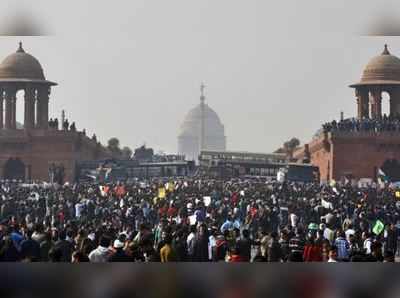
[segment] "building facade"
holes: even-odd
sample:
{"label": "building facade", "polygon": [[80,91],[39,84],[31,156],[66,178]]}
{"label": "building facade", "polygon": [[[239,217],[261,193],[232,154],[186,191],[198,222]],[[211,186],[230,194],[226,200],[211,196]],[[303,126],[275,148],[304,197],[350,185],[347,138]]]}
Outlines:
{"label": "building facade", "polygon": [[[43,180],[48,181],[53,169],[62,169],[63,181],[74,181],[76,161],[108,157],[108,153],[96,139],[90,139],[82,132],[66,129],[61,130],[53,125],[49,126],[49,107],[51,88],[57,85],[56,83],[46,80],[43,69],[38,60],[24,51],[21,42],[17,52],[5,58],[0,65],[0,175],[2,179],[35,180]],[[18,128],[16,120],[16,112],[17,92],[22,90],[24,94],[24,118],[23,129]]]}
{"label": "building facade", "polygon": [[[345,177],[357,179],[364,178],[376,179],[377,173],[379,169],[390,173],[392,177],[400,177],[400,166],[398,162],[400,158],[400,132],[396,130],[388,130],[384,129],[368,130],[359,129],[348,131],[344,130],[328,131],[322,131],[309,143],[295,152],[294,157],[298,159],[310,159],[311,163],[319,167],[321,180],[328,181],[332,179],[337,180]],[[383,118],[397,119],[400,114],[400,59],[390,53],[386,45],[381,55],[372,58],[365,68],[361,80],[357,83],[349,86],[355,90],[357,109],[357,115],[353,122],[362,123],[372,123],[380,128]],[[390,107],[390,115],[382,115],[382,96],[385,92],[390,98],[387,103]]]}
{"label": "building facade", "polygon": [[180,128],[180,131],[178,137],[178,154],[185,155],[187,160],[193,160],[197,161],[201,150],[215,150],[222,151],[226,150],[226,143],[225,128],[216,112],[208,106],[205,102],[204,89],[204,85],[201,85],[201,91],[200,104],[188,112]]}

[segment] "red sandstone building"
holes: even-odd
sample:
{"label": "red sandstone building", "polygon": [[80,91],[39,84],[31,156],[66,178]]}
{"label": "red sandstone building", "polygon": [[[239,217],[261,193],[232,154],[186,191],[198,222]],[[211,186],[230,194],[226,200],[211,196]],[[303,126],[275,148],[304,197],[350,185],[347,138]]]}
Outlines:
{"label": "red sandstone building", "polygon": [[[108,152],[94,139],[90,139],[82,132],[72,130],[49,127],[49,99],[51,87],[58,85],[46,79],[42,68],[37,59],[25,52],[21,43],[17,52],[7,57],[0,65],[0,175],[2,179],[8,179],[49,180],[49,170],[54,165],[64,168],[65,181],[73,181],[75,177],[75,168],[78,161],[91,160],[106,157]],[[16,116],[16,110],[17,92],[24,90],[24,118],[23,129],[17,129]]]}
{"label": "red sandstone building", "polygon": [[[321,133],[315,137],[311,142],[295,152],[294,157],[299,160],[309,159],[312,164],[319,167],[321,181],[338,180],[344,177],[349,177],[357,179],[364,178],[376,178],[377,170],[400,160],[400,135],[398,131],[369,132],[365,131],[350,132],[334,131],[335,132]],[[371,59],[364,70],[361,81],[350,86],[355,89],[357,108],[357,119],[363,119],[367,118],[382,119],[382,93],[386,92],[390,97],[390,115],[400,115],[400,59],[390,54],[386,45],[382,54]],[[398,168],[394,170],[399,172]]]}

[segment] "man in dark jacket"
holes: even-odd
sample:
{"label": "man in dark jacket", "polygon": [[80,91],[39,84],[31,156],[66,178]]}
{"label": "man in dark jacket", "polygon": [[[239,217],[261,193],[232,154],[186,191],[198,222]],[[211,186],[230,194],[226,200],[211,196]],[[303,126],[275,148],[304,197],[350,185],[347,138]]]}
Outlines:
{"label": "man in dark jacket", "polygon": [[209,260],[208,244],[209,240],[208,231],[205,225],[203,224],[199,227],[199,231],[196,237],[194,244],[194,260],[192,261],[199,262],[208,262]]}
{"label": "man in dark jacket", "polygon": [[385,234],[385,251],[389,251],[395,254],[397,252],[397,248],[398,232],[394,224],[390,224]]}
{"label": "man in dark jacket", "polygon": [[124,250],[124,242],[120,241],[120,239],[116,239],[114,242],[113,246],[115,250],[115,253],[110,257],[109,262],[133,262],[133,258],[127,255]]}
{"label": "man in dark jacket", "polygon": [[242,231],[242,239],[239,240],[238,243],[239,250],[241,258],[246,262],[250,262],[251,256],[251,248],[252,242],[250,238],[250,234],[248,230],[246,229]]}
{"label": "man in dark jacket", "polygon": [[66,232],[65,230],[61,230],[59,234],[59,239],[55,244],[54,248],[60,250],[62,253],[61,262],[71,262],[72,258],[71,259],[74,248],[72,243],[66,240]]}
{"label": "man in dark jacket", "polygon": [[270,241],[268,245],[268,252],[267,254],[268,258],[268,262],[280,262],[282,259],[282,252],[281,247],[278,240],[278,235],[276,232],[272,232]]}
{"label": "man in dark jacket", "polygon": [[21,254],[24,260],[36,261],[40,261],[40,255],[41,257],[40,251],[40,247],[39,243],[32,239],[33,230],[28,230],[27,233],[27,239],[23,240],[21,243]]}

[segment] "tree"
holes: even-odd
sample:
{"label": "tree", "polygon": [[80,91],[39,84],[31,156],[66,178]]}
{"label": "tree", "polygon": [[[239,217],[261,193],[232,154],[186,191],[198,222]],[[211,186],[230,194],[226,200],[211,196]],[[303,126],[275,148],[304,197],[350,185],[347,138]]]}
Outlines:
{"label": "tree", "polygon": [[124,159],[131,159],[131,158],[133,154],[132,150],[127,146],[126,146],[122,148],[122,152],[121,152],[123,160]]}
{"label": "tree", "polygon": [[288,141],[283,144],[283,149],[287,156],[289,160],[292,160],[293,158],[293,154],[296,148],[300,145],[300,140],[294,137]]}
{"label": "tree", "polygon": [[108,142],[108,148],[111,152],[112,153],[113,157],[119,157],[121,155],[120,142],[118,138],[112,137],[114,138],[109,139]]}

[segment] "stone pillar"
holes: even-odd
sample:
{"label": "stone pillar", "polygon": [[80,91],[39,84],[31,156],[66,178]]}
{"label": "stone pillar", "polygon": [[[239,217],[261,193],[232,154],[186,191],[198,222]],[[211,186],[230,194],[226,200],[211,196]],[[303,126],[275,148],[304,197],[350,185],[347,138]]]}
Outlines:
{"label": "stone pillar", "polygon": [[357,113],[358,119],[370,118],[369,117],[369,95],[368,90],[362,89],[364,88],[358,88],[360,89],[356,89],[357,105]]}
{"label": "stone pillar", "polygon": [[37,94],[35,101],[36,109],[36,119],[35,127],[37,128],[41,128],[41,105],[39,99],[39,92],[40,91],[36,90]]}
{"label": "stone pillar", "polygon": [[372,111],[372,115],[371,115],[373,119],[381,119],[382,115],[382,97],[381,90],[376,90],[376,89],[371,91],[372,103],[371,109]]}
{"label": "stone pillar", "polygon": [[393,116],[400,116],[400,88],[394,88],[388,91],[390,98],[390,115]]}
{"label": "stone pillar", "polygon": [[24,97],[25,103],[24,126],[25,129],[33,129],[35,126],[35,89],[30,86],[28,86],[25,90],[25,99]]}
{"label": "stone pillar", "polygon": [[15,92],[14,92],[10,89],[6,89],[5,98],[6,103],[5,118],[5,129],[11,129],[13,128],[13,124],[14,110],[13,112],[14,104]]}
{"label": "stone pillar", "polygon": [[12,110],[11,125],[12,129],[16,129],[16,103],[17,97],[16,99],[16,95],[17,94],[13,95],[12,102]]}
{"label": "stone pillar", "polygon": [[3,106],[4,102],[4,90],[2,89],[0,89],[0,129],[3,129],[4,125],[4,118],[3,120],[4,110]]}
{"label": "stone pillar", "polygon": [[46,129],[48,128],[48,110],[49,100],[50,90],[49,86],[43,86],[38,89],[37,101],[37,105],[39,108],[39,112],[37,115],[38,123],[37,123],[39,128]]}

